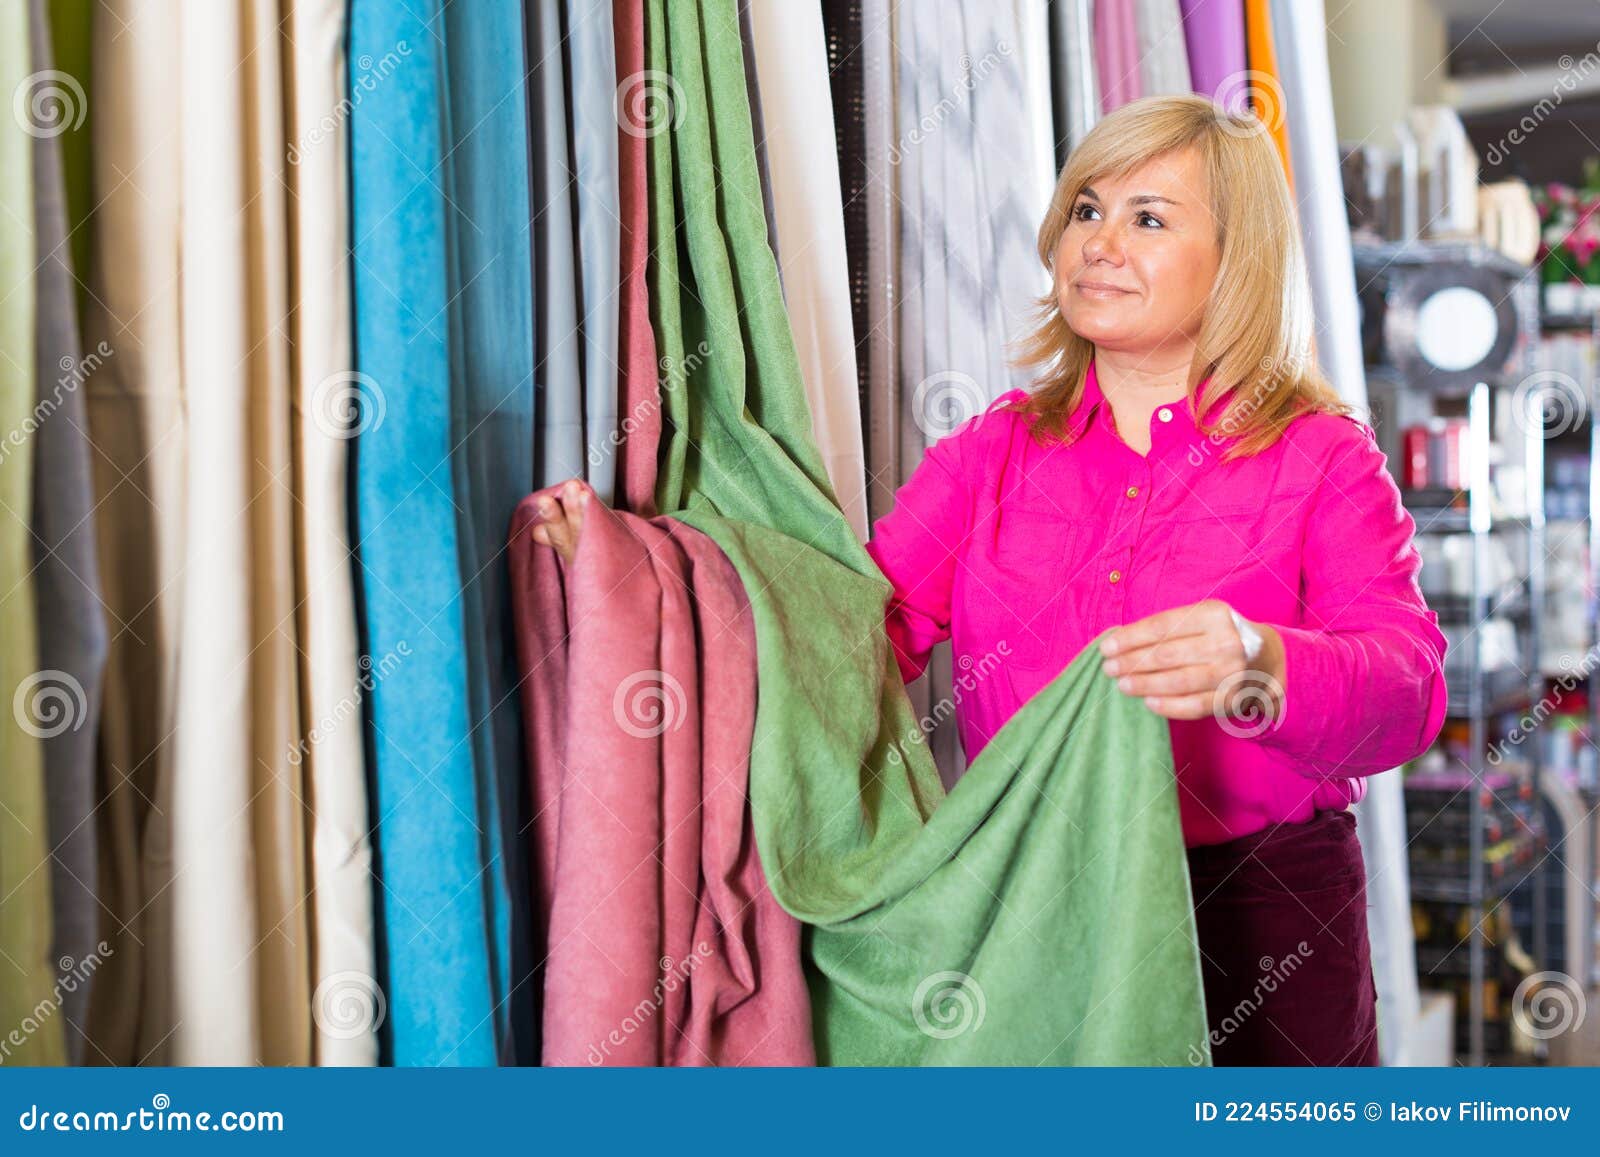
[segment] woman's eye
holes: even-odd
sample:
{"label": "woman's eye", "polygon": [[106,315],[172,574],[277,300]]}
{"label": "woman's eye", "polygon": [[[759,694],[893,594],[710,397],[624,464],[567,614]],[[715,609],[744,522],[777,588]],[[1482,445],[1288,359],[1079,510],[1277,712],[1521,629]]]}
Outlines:
{"label": "woman's eye", "polygon": [[1094,206],[1087,203],[1081,203],[1073,210],[1073,217],[1077,220],[1084,220],[1088,219],[1086,214],[1097,211]]}
{"label": "woman's eye", "polygon": [[1156,227],[1160,227],[1164,224],[1160,219],[1147,212],[1143,212],[1138,215],[1141,223],[1147,221],[1152,222]]}

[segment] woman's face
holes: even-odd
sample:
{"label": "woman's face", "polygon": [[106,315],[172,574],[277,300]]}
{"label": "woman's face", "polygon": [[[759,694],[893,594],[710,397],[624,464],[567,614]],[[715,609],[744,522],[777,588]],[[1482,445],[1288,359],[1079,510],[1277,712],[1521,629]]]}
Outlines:
{"label": "woman's face", "polygon": [[1205,173],[1197,150],[1188,148],[1151,159],[1125,177],[1096,179],[1077,198],[1055,252],[1055,280],[1060,310],[1071,330],[1100,347],[1139,352],[1194,345],[1221,258]]}

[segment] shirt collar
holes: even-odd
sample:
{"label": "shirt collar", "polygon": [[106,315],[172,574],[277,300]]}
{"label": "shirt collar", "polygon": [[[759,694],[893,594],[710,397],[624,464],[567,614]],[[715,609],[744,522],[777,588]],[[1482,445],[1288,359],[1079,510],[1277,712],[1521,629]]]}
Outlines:
{"label": "shirt collar", "polygon": [[[1105,397],[1097,379],[1095,360],[1091,358],[1085,374],[1083,389],[1077,406],[1069,418],[1067,425],[1074,438],[1081,436],[1090,422],[1102,407]],[[1181,404],[1173,407],[1175,420],[1181,415],[1185,432],[1191,441],[1203,439],[1204,435],[1200,433],[1195,418],[1193,401],[1186,397]],[[1206,394],[1213,380],[1209,375],[1198,386],[1196,392],[1202,403],[1206,402]]]}

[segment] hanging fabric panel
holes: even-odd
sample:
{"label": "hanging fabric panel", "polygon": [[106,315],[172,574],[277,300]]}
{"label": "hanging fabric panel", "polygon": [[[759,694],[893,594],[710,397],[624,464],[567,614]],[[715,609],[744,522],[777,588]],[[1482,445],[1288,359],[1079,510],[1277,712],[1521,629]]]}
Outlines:
{"label": "hanging fabric panel", "polygon": [[521,504],[510,541],[532,774],[544,970],[543,1062],[552,1065],[804,1065],[814,1063],[809,999],[801,970],[800,924],[780,908],[765,883],[746,802],[757,685],[755,643],[745,591],[728,560],[706,536],[666,517],[645,520],[590,501],[579,553],[570,567],[530,538],[542,490]]}
{"label": "hanging fabric panel", "polygon": [[642,0],[613,0],[613,21],[616,49],[619,194],[621,265],[618,372],[621,416],[617,436],[620,477],[616,508],[649,517],[655,511],[656,459],[660,444],[661,413],[657,382],[656,347],[651,327],[646,272],[649,250],[649,202],[646,137],[652,112],[644,69],[644,29]]}
{"label": "hanging fabric panel", "polygon": [[1096,69],[1093,0],[1053,0],[1050,4],[1050,23],[1057,146],[1056,159],[1057,169],[1064,167],[1067,157],[1100,118],[1099,80]]}
{"label": "hanging fabric panel", "polygon": [[766,154],[773,188],[782,285],[799,356],[814,431],[835,493],[859,539],[868,535],[862,427],[838,164],[821,11],[817,6],[786,4],[778,0],[750,0],[749,10],[760,89],[760,120],[768,134]]}
{"label": "hanging fabric panel", "polygon": [[374,790],[389,1058],[396,1065],[493,1065],[497,1060],[494,963],[489,899],[496,869],[483,858],[485,834],[492,831],[471,743],[452,450],[450,278],[444,188],[448,179],[444,31],[437,0],[408,8],[377,0],[353,0],[347,60],[378,59],[403,42],[411,55],[385,84],[383,99],[355,103],[351,118],[355,331],[362,432],[355,446],[355,532],[360,551],[365,653],[388,673],[368,693]]}
{"label": "hanging fabric panel", "polygon": [[[69,713],[41,736],[45,775],[53,932],[50,957],[63,981],[60,993],[67,1061],[81,1064],[86,1042],[88,1000],[99,959],[98,857],[95,836],[95,747],[107,637],[93,524],[94,502],[83,385],[90,368],[104,358],[98,350],[87,363],[80,345],[76,282],[73,275],[61,138],[54,124],[33,136],[33,163],[38,309],[35,386],[40,420],[34,433],[33,556],[38,622],[38,664],[64,691]],[[29,0],[32,71],[36,76],[54,75],[49,12],[45,0]],[[63,126],[79,111],[70,103]]]}
{"label": "hanging fabric panel", "polygon": [[175,1062],[185,1064],[308,1064],[310,1059],[309,943],[305,900],[304,785],[292,755],[300,737],[292,564],[287,317],[287,229],[283,192],[282,86],[276,5],[186,0],[181,9],[182,205],[182,352],[189,420],[187,518],[173,792]]}
{"label": "hanging fabric panel", "polygon": [[1179,0],[1137,0],[1136,17],[1142,95],[1185,94],[1192,92],[1191,80],[1180,10]]}
{"label": "hanging fabric panel", "polygon": [[[307,717],[294,757],[303,765],[310,809],[310,904],[314,944],[312,1020],[315,1063],[332,1066],[371,1066],[378,1061],[376,1027],[380,1012],[372,895],[372,854],[359,700],[365,683],[375,677],[360,661],[347,517],[351,403],[357,388],[352,371],[348,204],[347,121],[325,117],[348,93],[344,58],[345,0],[289,0],[285,47],[291,87],[287,104],[293,313],[291,374],[295,447],[296,618],[301,640],[299,671]],[[399,56],[382,57],[359,82],[375,85]]]}
{"label": "hanging fabric panel", "polygon": [[1142,88],[1136,8],[1138,0],[1094,0],[1093,9],[1097,77],[1100,85],[1101,113],[1107,113],[1144,95]]}
{"label": "hanging fabric panel", "polygon": [[1244,102],[1247,94],[1245,28],[1243,0],[1179,0],[1192,86],[1195,92],[1208,96],[1235,112]]}
{"label": "hanging fabric panel", "polygon": [[[530,250],[528,134],[521,21],[513,6],[454,4],[442,10],[448,82],[446,155],[442,167],[447,252],[451,255],[448,304],[452,420],[450,454],[457,510],[472,747],[479,789],[484,892],[488,895],[496,1034],[502,1063],[515,1063],[514,1014],[530,1021],[532,990],[524,980],[533,969],[525,941],[531,919],[523,830],[521,731],[504,540],[513,511],[532,485],[534,431],[532,254]],[[564,340],[574,347],[580,338],[575,329]],[[532,1040],[523,1042],[524,1056],[531,1060]]]}
{"label": "hanging fabric panel", "polygon": [[1280,77],[1272,28],[1271,0],[1245,0],[1245,25],[1247,54],[1249,63],[1248,92],[1251,108],[1269,131],[1277,148],[1292,194],[1295,188],[1288,135],[1288,120],[1285,108],[1285,91]]}
{"label": "hanging fabric panel", "polygon": [[529,69],[528,151],[530,155],[536,323],[536,391],[538,402],[534,485],[541,487],[588,474],[588,447],[596,436],[610,436],[586,391],[582,370],[582,340],[579,329],[573,163],[568,146],[567,96],[560,4],[552,2],[525,5],[526,58]]}
{"label": "hanging fabric panel", "polygon": [[113,351],[89,374],[86,387],[103,592],[110,630],[99,741],[98,826],[103,936],[110,952],[95,974],[90,1004],[91,1062],[123,1065],[172,1063],[175,1020],[172,1001],[173,769],[184,559],[188,421],[182,380],[180,238],[181,136],[170,119],[180,100],[180,73],[172,65],[173,30],[168,15],[136,0],[109,0],[94,7],[91,92],[118,92],[119,100],[97,102],[89,121],[94,189],[92,290],[84,299],[84,348]]}
{"label": "hanging fabric panel", "polygon": [[[587,479],[604,501],[614,502],[616,471],[615,445],[618,426],[617,360],[619,264],[618,121],[616,110],[617,80],[612,12],[605,0],[565,0],[566,51],[571,67],[569,81],[582,313],[581,346],[588,438]],[[495,537],[503,537],[503,523]]]}

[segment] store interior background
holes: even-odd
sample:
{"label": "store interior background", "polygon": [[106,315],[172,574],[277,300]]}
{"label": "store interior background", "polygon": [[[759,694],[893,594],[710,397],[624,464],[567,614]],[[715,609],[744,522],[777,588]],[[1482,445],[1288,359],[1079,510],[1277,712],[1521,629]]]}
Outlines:
{"label": "store interior background", "polygon": [[[1593,463],[1597,447],[1595,353],[1600,335],[1600,210],[1600,5],[1590,0],[1358,0],[1328,7],[1329,63],[1355,251],[1369,407],[1418,532],[1424,592],[1450,639],[1451,716],[1433,750],[1403,769],[1409,933],[1389,941],[1412,951],[1417,989],[1413,1004],[1403,963],[1375,953],[1389,1033],[1400,1028],[1396,1063],[1600,1063],[1600,862],[1600,698],[1596,568],[1600,499]],[[1379,922],[1394,880],[1374,880],[1369,901]],[[1540,213],[1538,256],[1527,257],[1528,202]]]}

